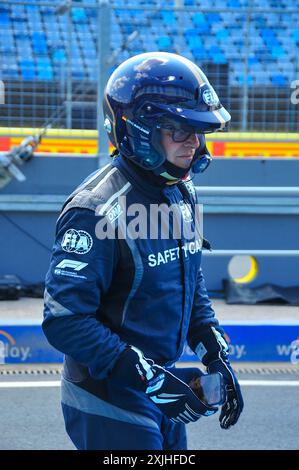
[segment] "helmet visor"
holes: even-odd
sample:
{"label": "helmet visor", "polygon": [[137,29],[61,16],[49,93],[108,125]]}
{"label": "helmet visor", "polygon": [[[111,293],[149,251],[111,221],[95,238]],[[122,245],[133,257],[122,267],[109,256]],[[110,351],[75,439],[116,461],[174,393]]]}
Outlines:
{"label": "helmet visor", "polygon": [[231,118],[231,116],[223,106],[216,110],[206,111],[202,111],[194,109],[182,108],[164,104],[158,104],[160,110],[165,113],[164,116],[181,124],[181,126],[192,128],[194,133],[209,133],[222,130],[222,131],[226,130]]}

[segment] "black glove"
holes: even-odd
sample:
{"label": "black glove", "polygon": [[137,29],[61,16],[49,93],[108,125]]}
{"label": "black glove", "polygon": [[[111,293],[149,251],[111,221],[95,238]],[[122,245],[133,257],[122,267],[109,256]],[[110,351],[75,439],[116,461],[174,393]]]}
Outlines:
{"label": "black glove", "polygon": [[235,374],[232,369],[228,359],[228,346],[220,332],[214,327],[209,326],[204,328],[200,336],[200,340],[195,350],[199,357],[206,366],[209,373],[221,372],[224,380],[226,392],[226,401],[222,407],[220,417],[219,416],[220,425],[223,429],[227,429],[238,421],[240,415],[243,409],[244,404],[239,384]]}
{"label": "black glove", "polygon": [[208,416],[217,412],[218,408],[207,406],[196,396],[188,385],[173,374],[168,370],[154,363],[152,360],[144,358],[142,352],[135,347],[131,346],[123,352],[113,369],[109,378],[113,381],[118,384],[145,392],[150,400],[154,402],[159,409],[172,421],[186,423],[197,421],[202,416]]}
{"label": "black glove", "polygon": [[231,426],[236,424],[243,409],[244,405],[242,396],[239,384],[237,379],[228,361],[223,359],[220,359],[210,362],[207,368],[209,373],[220,372],[223,376],[225,384],[226,394],[226,401],[222,407],[220,417],[219,416],[220,425],[223,429],[227,429]]}

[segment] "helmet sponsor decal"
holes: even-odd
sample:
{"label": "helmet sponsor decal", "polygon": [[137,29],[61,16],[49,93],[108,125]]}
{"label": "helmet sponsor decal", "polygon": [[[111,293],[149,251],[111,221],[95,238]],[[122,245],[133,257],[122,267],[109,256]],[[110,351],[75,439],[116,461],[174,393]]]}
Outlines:
{"label": "helmet sponsor decal", "polygon": [[111,133],[112,129],[111,123],[109,118],[106,115],[104,122],[104,127],[106,131],[106,132]]}
{"label": "helmet sponsor decal", "polygon": [[215,91],[212,87],[207,87],[202,93],[202,97],[204,102],[209,106],[213,106],[218,105],[219,101],[219,99]]}
{"label": "helmet sponsor decal", "polygon": [[127,122],[133,126],[134,127],[146,134],[150,134],[150,131],[140,126],[140,125],[124,116],[122,116],[122,119],[126,122]]}

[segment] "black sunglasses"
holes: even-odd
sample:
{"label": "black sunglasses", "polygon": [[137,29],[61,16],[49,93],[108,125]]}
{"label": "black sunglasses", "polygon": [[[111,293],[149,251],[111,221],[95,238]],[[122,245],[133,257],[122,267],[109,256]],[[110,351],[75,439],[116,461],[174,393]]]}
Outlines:
{"label": "black sunglasses", "polygon": [[191,135],[197,134],[193,129],[189,129],[189,130],[181,128],[182,127],[177,128],[172,125],[165,124],[161,124],[159,127],[171,132],[171,136],[173,141],[177,143],[181,143],[184,142],[189,139]]}

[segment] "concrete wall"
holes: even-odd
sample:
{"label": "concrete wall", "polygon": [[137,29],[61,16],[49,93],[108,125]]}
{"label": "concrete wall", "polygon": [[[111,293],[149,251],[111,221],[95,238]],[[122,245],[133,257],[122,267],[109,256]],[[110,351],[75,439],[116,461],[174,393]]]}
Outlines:
{"label": "concrete wall", "polygon": [[[244,196],[239,194],[212,195],[205,189],[220,186],[227,190],[231,187],[298,187],[298,176],[299,162],[291,159],[242,160],[230,159],[215,159],[206,173],[193,179],[198,187],[201,201],[204,205],[204,236],[209,239],[214,249],[299,249],[299,197],[291,194],[282,197],[272,194],[263,196],[259,195]],[[98,165],[97,157],[36,157],[22,168],[28,179],[23,183],[13,181],[0,192],[0,274],[16,274],[25,281],[36,282],[43,280],[48,267],[55,230],[55,222],[64,199],[86,176],[97,169]],[[258,257],[259,274],[252,285],[259,285],[265,282],[269,282],[281,285],[292,285],[299,284],[298,266],[299,257]],[[222,279],[227,278],[227,267],[230,257],[209,257],[204,255],[203,266],[209,290],[222,289]]]}

